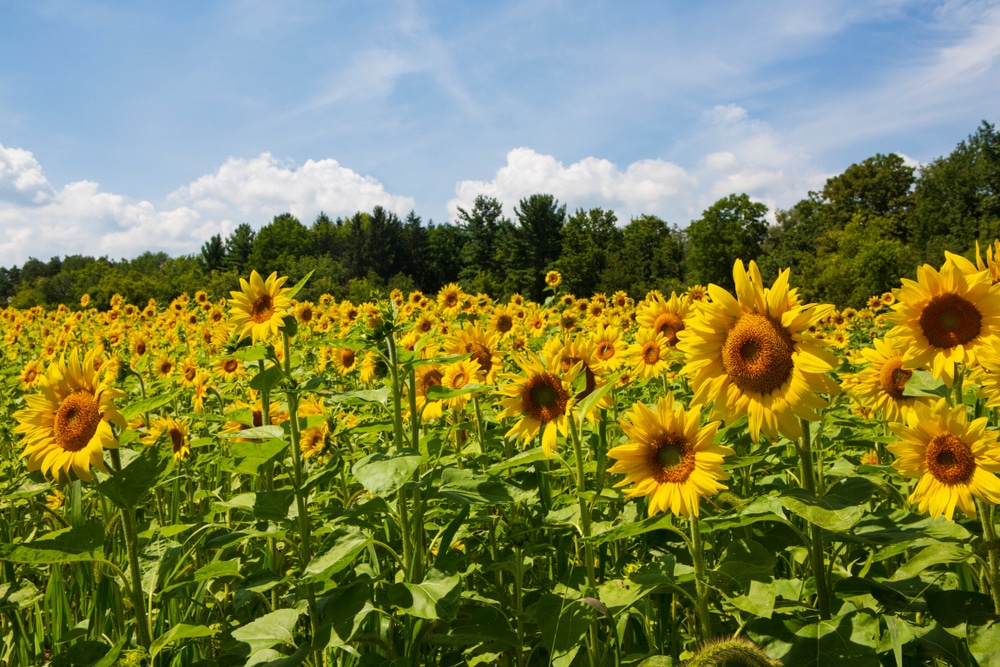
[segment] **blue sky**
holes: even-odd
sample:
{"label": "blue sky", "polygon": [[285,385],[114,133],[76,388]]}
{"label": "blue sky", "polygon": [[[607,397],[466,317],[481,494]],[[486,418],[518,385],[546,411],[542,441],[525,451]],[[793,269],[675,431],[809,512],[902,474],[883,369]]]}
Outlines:
{"label": "blue sky", "polygon": [[652,213],[682,227],[720,197],[742,191],[774,208],[787,208],[851,164],[878,153],[899,152],[916,165],[946,155],[984,120],[1000,121],[1000,2],[601,2],[585,0],[506,2],[198,2],[144,3],[10,0],[0,3],[0,266],[67,253],[130,258],[146,250],[193,254],[212,233],[226,234],[243,221],[257,227],[288,210],[308,224],[319,214],[346,215],[378,205],[442,223],[481,192],[500,198],[509,217],[521,196],[549,191],[572,210],[597,206],[616,210],[623,225],[633,214]]}

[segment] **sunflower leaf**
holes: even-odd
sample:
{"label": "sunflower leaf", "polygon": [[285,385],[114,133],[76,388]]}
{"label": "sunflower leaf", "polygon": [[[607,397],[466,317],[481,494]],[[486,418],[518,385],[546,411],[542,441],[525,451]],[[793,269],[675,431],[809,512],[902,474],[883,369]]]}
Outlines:
{"label": "sunflower leaf", "polygon": [[412,450],[406,450],[390,455],[376,453],[363,458],[353,466],[352,471],[355,477],[373,496],[386,497],[394,493],[406,483],[420,467],[422,460],[420,453]]}
{"label": "sunflower leaf", "polygon": [[103,526],[98,523],[88,523],[80,526],[54,531],[37,540],[12,544],[0,544],[0,560],[21,563],[46,564],[65,562],[98,560],[103,558],[104,533]]}
{"label": "sunflower leaf", "polygon": [[297,283],[287,292],[285,296],[290,299],[295,297],[298,293],[304,287],[307,282],[315,272],[315,268],[308,273]]}
{"label": "sunflower leaf", "polygon": [[171,403],[180,393],[182,389],[177,389],[166,393],[140,400],[130,404],[122,409],[121,413],[126,420],[131,420],[140,415],[157,410],[162,407]]}
{"label": "sunflower leaf", "polygon": [[138,506],[140,502],[153,487],[159,476],[167,467],[170,459],[166,457],[159,457],[159,447],[150,447],[120,471],[113,474],[103,482],[97,485],[99,491],[119,508],[129,510]]}

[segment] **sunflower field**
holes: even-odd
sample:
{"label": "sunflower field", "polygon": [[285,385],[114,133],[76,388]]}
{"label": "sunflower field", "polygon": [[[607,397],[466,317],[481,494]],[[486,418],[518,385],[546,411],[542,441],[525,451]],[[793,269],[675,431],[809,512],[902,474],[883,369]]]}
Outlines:
{"label": "sunflower field", "polygon": [[733,266],[734,294],[716,285],[634,301],[623,293],[578,299],[561,291],[562,276],[549,271],[544,304],[514,296],[502,304],[450,284],[435,295],[393,293],[378,302],[297,301],[300,284],[253,272],[221,302],[201,292],[165,304],[82,301],[79,308],[1,310],[7,360],[0,399],[0,665],[105,666],[525,666],[809,665],[1000,665],[1000,544],[996,531],[1000,486],[1000,241],[970,259],[951,254],[857,310],[803,302],[785,270],[768,286],[754,262]]}

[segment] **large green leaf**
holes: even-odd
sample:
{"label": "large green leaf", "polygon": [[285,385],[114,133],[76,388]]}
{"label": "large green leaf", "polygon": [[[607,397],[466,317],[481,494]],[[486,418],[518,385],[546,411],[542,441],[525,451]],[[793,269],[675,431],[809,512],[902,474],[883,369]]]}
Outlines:
{"label": "large green leaf", "polygon": [[125,467],[121,471],[113,473],[109,478],[97,485],[98,490],[113,503],[121,509],[130,510],[138,506],[142,500],[154,486],[159,476],[167,467],[170,461],[170,457],[163,457],[159,455],[160,447],[149,447],[140,455],[136,457]]}
{"label": "large green leaf", "polygon": [[359,528],[349,525],[342,525],[333,530],[328,540],[333,545],[323,554],[313,558],[305,569],[303,583],[312,583],[325,580],[347,567],[360,552],[371,542],[371,538]]}
{"label": "large green leaf", "polygon": [[594,535],[589,539],[596,545],[616,541],[639,535],[663,528],[673,526],[673,516],[669,513],[660,513],[639,521],[629,521]]}
{"label": "large green leaf", "polygon": [[967,623],[982,624],[983,620],[993,615],[994,607],[992,598],[988,595],[969,591],[951,590],[930,590],[924,594],[930,613],[939,625],[955,636],[961,637],[967,636]]}
{"label": "large green leaf", "polygon": [[967,549],[951,544],[935,544],[924,548],[897,569],[891,578],[892,582],[911,578],[919,574],[929,567],[946,563],[960,563],[972,558],[972,554]]}
{"label": "large green leaf", "polygon": [[193,577],[195,581],[209,581],[223,577],[241,577],[240,570],[240,558],[234,558],[229,560],[222,560],[210,563],[196,570]]}
{"label": "large green leaf", "polygon": [[270,648],[259,651],[250,656],[244,667],[297,667],[302,664],[309,655],[310,649],[309,644],[303,644],[295,653],[289,656]]}
{"label": "large green leaf", "polygon": [[283,379],[284,375],[282,369],[276,364],[274,364],[255,374],[251,379],[249,384],[252,389],[261,392],[268,392]]}
{"label": "large green leaf", "polygon": [[182,623],[178,623],[155,639],[150,646],[150,660],[153,660],[167,645],[180,640],[213,636],[217,631],[203,625],[195,625]]}
{"label": "large green leaf", "polygon": [[507,485],[500,481],[489,477],[475,475],[470,471],[465,469],[447,468],[442,471],[439,491],[440,495],[454,501],[470,505],[508,503],[512,501]]}
{"label": "large green leaf", "polygon": [[550,593],[544,593],[535,606],[535,614],[542,637],[542,643],[549,652],[550,663],[556,667],[569,667],[578,652],[583,645],[585,637],[591,624],[598,618],[599,614],[595,608],[578,600],[572,600]]}
{"label": "large green leaf", "polygon": [[88,523],[80,526],[57,530],[30,542],[10,544],[0,544],[0,560],[22,563],[45,564],[64,562],[98,560],[103,559],[104,534],[102,525],[98,523]]}
{"label": "large green leaf", "polygon": [[374,609],[371,603],[371,588],[365,581],[343,588],[339,588],[320,602],[322,619],[318,637],[313,642],[318,647],[332,648],[346,646],[361,626],[364,620]]}
{"label": "large green leaf", "polygon": [[290,489],[279,489],[281,490],[257,492],[253,508],[254,517],[259,520],[281,522],[289,519],[289,510],[294,499],[294,490]]}
{"label": "large green leaf", "polygon": [[391,455],[376,453],[359,460],[353,467],[352,472],[357,480],[373,495],[379,497],[388,497],[394,493],[410,480],[421,465],[422,457],[419,452],[412,450],[405,450]]}
{"label": "large green leaf", "polygon": [[250,623],[232,631],[233,639],[249,646],[251,655],[259,651],[281,644],[294,646],[294,632],[300,613],[292,609],[279,609],[258,618]]}
{"label": "large green leaf", "polygon": [[130,420],[146,413],[155,411],[164,406],[169,405],[181,392],[181,388],[156,396],[151,397],[134,402],[124,407],[121,412],[126,420]]}
{"label": "large green leaf", "polygon": [[879,619],[873,610],[853,611],[829,620],[810,623],[805,618],[774,615],[771,619],[759,619],[753,622],[748,629],[748,635],[760,645],[772,658],[776,658],[786,665],[800,667],[879,667],[880,663],[875,654],[879,632]]}
{"label": "large green leaf", "polygon": [[[284,430],[280,425],[264,425],[233,432],[219,433],[220,437],[229,438],[238,438],[244,440],[258,441],[282,439],[285,435]],[[231,446],[231,452],[238,446],[235,444]],[[242,455],[249,455],[249,452],[244,450]],[[259,444],[255,442],[249,444]],[[233,453],[234,456],[238,455]]]}
{"label": "large green leaf", "polygon": [[543,460],[549,459],[542,448],[535,448],[520,453],[493,466],[487,471],[489,475],[494,475],[507,469],[531,464]]}
{"label": "large green leaf", "polygon": [[787,521],[780,499],[775,496],[762,496],[749,503],[736,508],[727,514],[701,518],[701,529],[703,534],[740,527],[763,521],[774,521],[783,522]]}
{"label": "large green leaf", "polygon": [[970,622],[967,627],[968,645],[970,651],[978,663],[980,667],[1000,667],[1000,621],[995,618],[989,620],[983,619],[983,623],[974,625]]}
{"label": "large green leaf", "polygon": [[765,582],[770,580],[776,561],[772,550],[766,548],[754,540],[739,539],[734,541],[728,545],[717,568],[710,572],[710,578],[721,588],[728,590],[738,589],[745,590],[749,587],[751,581],[755,580]]}
{"label": "large green leaf", "polygon": [[791,512],[824,529],[841,532],[849,529],[860,521],[865,516],[867,509],[865,505],[873,492],[874,486],[869,480],[855,477],[842,480],[829,488],[822,498],[817,498],[803,489],[792,489],[784,492],[780,498],[781,505]]}
{"label": "large green leaf", "polygon": [[448,575],[435,568],[429,568],[422,582],[415,584],[404,582],[393,585],[388,592],[391,603],[406,613],[417,617],[432,620],[442,619],[448,621],[452,620],[457,616],[458,604],[461,593],[461,578],[459,574]]}
{"label": "large green leaf", "polygon": [[27,607],[32,605],[43,598],[43,595],[30,580],[24,579],[19,579],[18,581],[4,584],[0,584],[0,611],[13,611]]}

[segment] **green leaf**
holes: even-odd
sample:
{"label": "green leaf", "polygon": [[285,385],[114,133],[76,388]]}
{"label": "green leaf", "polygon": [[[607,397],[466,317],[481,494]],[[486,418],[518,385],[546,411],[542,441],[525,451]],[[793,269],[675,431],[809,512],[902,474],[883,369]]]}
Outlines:
{"label": "green leaf", "polygon": [[285,296],[290,299],[294,298],[305,285],[310,278],[315,272],[315,269],[311,270],[287,292]]}
{"label": "green leaf", "polygon": [[[111,647],[100,641],[89,640],[77,642],[65,647],[50,660],[49,667],[95,667],[100,664],[111,664],[106,659],[117,650],[119,654],[122,646]],[[112,661],[117,660],[117,654],[112,657]]]}
{"label": "green leaf", "polygon": [[159,476],[168,466],[171,458],[159,456],[160,448],[156,447],[149,447],[140,455],[135,458],[119,472],[115,472],[106,480],[97,485],[98,490],[113,503],[118,507],[125,510],[130,510],[140,505],[140,501],[148,494],[155,484]]}
{"label": "green leaf", "polygon": [[933,378],[933,374],[929,371],[919,370],[915,370],[910,378],[905,383],[904,397],[919,397],[930,396],[938,398],[950,398],[952,391],[944,383]]}
{"label": "green leaf", "polygon": [[208,581],[223,577],[241,577],[240,572],[240,558],[234,558],[235,559],[217,561],[206,565],[195,571],[194,576],[194,581]]}
{"label": "green leaf", "polygon": [[707,517],[701,520],[700,526],[703,534],[735,528],[742,527],[763,521],[775,521],[783,523],[787,521],[781,502],[776,496],[762,496],[749,503],[736,508],[729,514]]}
{"label": "green leaf", "polygon": [[729,601],[741,610],[755,616],[770,619],[773,613],[778,589],[773,582],[764,582],[756,580],[751,580],[747,594],[729,598]]}
{"label": "green leaf", "polygon": [[0,560],[22,563],[45,564],[78,561],[87,561],[103,559],[104,531],[101,523],[88,523],[80,526],[57,530],[31,542],[11,544],[0,544]]}
{"label": "green leaf", "polygon": [[224,466],[227,470],[252,474],[257,474],[262,465],[282,454],[290,444],[289,440],[281,439],[275,439],[262,442],[233,442],[230,446],[230,459]]}
{"label": "green leaf", "polygon": [[916,576],[931,566],[946,563],[961,563],[972,558],[972,554],[965,548],[949,544],[937,544],[926,547],[898,568],[891,578],[891,581],[899,581]]}
{"label": "green leaf", "polygon": [[[617,385],[622,373],[616,373],[606,378],[604,384],[597,388],[577,403],[574,411],[579,421],[583,421],[587,415],[591,412],[600,400]],[[581,373],[579,377],[584,377],[584,382],[586,382],[585,373]]]}
{"label": "green leaf", "polygon": [[602,583],[599,587],[599,598],[613,615],[618,614],[660,587],[659,584],[643,583],[626,579],[613,579]]}
{"label": "green leaf", "polygon": [[851,612],[828,620],[811,623],[800,617],[780,616],[776,615],[771,619],[759,619],[751,623],[747,635],[757,643],[773,658],[779,659],[782,664],[799,667],[879,667],[881,663],[875,654],[879,633],[879,618],[871,609]]}
{"label": "green leaf", "polygon": [[128,421],[146,413],[155,411],[162,407],[170,404],[181,393],[182,389],[177,389],[158,396],[151,397],[134,402],[121,409],[121,415]]}
{"label": "green leaf", "polygon": [[461,590],[461,578],[459,574],[447,575],[435,568],[429,568],[422,583],[414,584],[404,582],[393,585],[388,592],[390,602],[407,614],[430,620],[442,619],[450,622],[456,617]]}
{"label": "green leaf", "polygon": [[535,614],[542,637],[542,643],[549,652],[550,663],[556,667],[569,667],[580,648],[591,624],[599,615],[596,609],[590,605],[574,600],[570,600],[551,593],[544,593],[535,606]]}
{"label": "green leaf", "polygon": [[362,390],[344,393],[336,393],[330,396],[330,400],[334,402],[349,404],[378,403],[384,406],[387,405],[390,390],[387,386],[382,388],[369,390]]}
{"label": "green leaf", "polygon": [[264,491],[257,493],[253,508],[254,515],[258,520],[279,522],[288,520],[289,510],[294,499],[294,489],[282,489],[273,491]]}
{"label": "green leaf", "polygon": [[[335,590],[332,594],[321,601],[322,619],[317,646],[323,645],[327,648],[345,647],[361,626],[364,620],[374,609],[370,601],[371,593],[368,584],[360,583],[348,587]],[[329,639],[325,636],[329,632]]]}
{"label": "green leaf", "polygon": [[481,391],[486,388],[483,384],[468,384],[459,388],[447,388],[441,385],[433,385],[427,388],[426,396],[427,400],[440,400],[453,398],[464,395]]}
{"label": "green leaf", "polygon": [[303,644],[295,653],[289,656],[269,648],[253,653],[243,667],[297,667],[305,661],[309,654],[310,648],[308,644]]}
{"label": "green leaf", "polygon": [[994,607],[992,598],[988,595],[974,592],[955,590],[926,591],[924,597],[927,602],[930,613],[938,624],[957,637],[965,637],[967,633],[967,626],[974,618],[978,622],[993,615]]}
{"label": "green leaf", "polygon": [[256,345],[238,350],[230,355],[230,357],[245,361],[259,361],[267,358],[267,350],[265,346],[261,345]]}
{"label": "green leaf", "polygon": [[422,457],[419,452],[412,450],[406,450],[390,455],[376,453],[363,458],[353,466],[352,472],[357,480],[373,495],[377,497],[386,497],[392,495],[408,481],[419,468],[422,462]]}
{"label": "green leaf", "polygon": [[454,501],[470,505],[508,503],[512,501],[507,485],[497,480],[482,476],[477,476],[467,469],[459,470],[455,468],[446,468],[442,473],[439,494]]}
{"label": "green leaf", "polygon": [[329,540],[334,545],[323,554],[312,559],[305,569],[303,576],[303,583],[312,583],[325,580],[347,567],[360,552],[371,542],[371,538],[358,527],[347,525],[342,525],[332,530]]}
{"label": "green leaf", "polygon": [[495,475],[500,472],[509,468],[532,464],[538,461],[549,459],[541,448],[534,448],[520,453],[491,467],[487,472],[490,475]]}
{"label": "green leaf", "polygon": [[776,561],[772,550],[766,548],[754,540],[739,539],[728,545],[717,568],[710,573],[712,579],[722,588],[730,590],[735,587],[744,590],[749,586],[752,580],[765,581],[770,580]]}
{"label": "green leaf", "polygon": [[165,646],[179,640],[212,636],[217,633],[216,631],[204,625],[195,625],[182,623],[178,623],[173,626],[154,640],[150,646],[150,658],[151,662],[162,651]]}
{"label": "green leaf", "polygon": [[[265,425],[232,432],[219,433],[220,437],[233,439],[238,438],[242,440],[265,441],[283,439],[285,435],[283,428],[277,425]],[[260,443],[252,443],[256,446]],[[232,447],[237,447],[235,443]],[[230,450],[236,455],[232,449]]]}
{"label": "green leaf", "polygon": [[249,384],[252,389],[262,392],[268,392],[283,379],[284,375],[282,369],[276,363],[270,366],[254,375]]}
{"label": "green leaf", "polygon": [[866,479],[856,477],[842,480],[829,488],[822,498],[817,498],[803,489],[793,489],[785,491],[780,497],[780,503],[784,508],[808,521],[825,529],[837,532],[846,531],[856,524],[865,516],[867,509],[865,505],[874,489],[874,485]]}
{"label": "green leaf", "polygon": [[613,542],[646,533],[673,525],[673,516],[667,512],[654,515],[640,521],[630,521],[593,535],[590,540],[596,545]]}
{"label": "green leaf", "polygon": [[294,609],[279,609],[258,618],[250,623],[232,631],[232,638],[249,646],[251,655],[264,649],[270,648],[277,644],[283,644],[294,647],[294,632],[300,613]]}
{"label": "green leaf", "polygon": [[1000,620],[994,619],[986,620],[981,624],[974,625],[970,623],[967,628],[968,644],[971,653],[981,667],[1000,667]]}
{"label": "green leaf", "polygon": [[13,611],[27,607],[32,605],[43,598],[43,594],[39,591],[31,581],[26,579],[19,579],[18,581],[4,584],[0,584],[0,612],[5,611]]}

